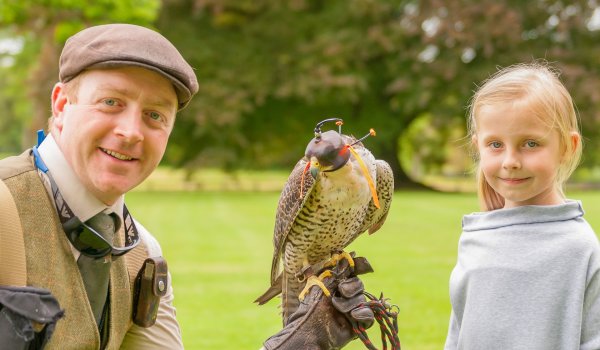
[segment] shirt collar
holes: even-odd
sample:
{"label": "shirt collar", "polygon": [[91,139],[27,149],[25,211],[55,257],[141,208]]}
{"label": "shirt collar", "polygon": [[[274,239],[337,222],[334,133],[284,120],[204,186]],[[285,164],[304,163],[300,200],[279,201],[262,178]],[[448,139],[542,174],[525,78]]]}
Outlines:
{"label": "shirt collar", "polygon": [[48,168],[59,189],[61,194],[75,215],[83,222],[84,222],[100,212],[115,213],[122,219],[122,215],[124,202],[124,196],[120,196],[118,200],[112,205],[108,206],[95,197],[81,182],[67,161],[55,140],[50,133],[39,146],[38,149],[40,156]]}

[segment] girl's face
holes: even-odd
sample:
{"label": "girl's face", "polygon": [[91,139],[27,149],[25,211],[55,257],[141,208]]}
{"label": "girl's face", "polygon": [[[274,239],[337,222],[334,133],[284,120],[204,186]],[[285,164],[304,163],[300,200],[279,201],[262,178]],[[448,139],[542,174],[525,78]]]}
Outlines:
{"label": "girl's face", "polygon": [[553,205],[565,202],[556,183],[557,172],[561,164],[563,152],[560,145],[560,140],[558,131],[543,122],[533,114],[528,106],[516,103],[512,105],[483,106],[476,117],[476,132],[472,139],[477,148],[480,156],[480,166],[487,182],[495,191],[505,199],[505,208],[527,205]]}

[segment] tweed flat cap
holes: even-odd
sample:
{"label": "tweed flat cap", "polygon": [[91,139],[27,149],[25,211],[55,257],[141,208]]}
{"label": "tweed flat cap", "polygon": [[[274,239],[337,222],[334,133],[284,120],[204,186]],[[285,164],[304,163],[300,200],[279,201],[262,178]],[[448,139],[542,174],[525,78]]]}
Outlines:
{"label": "tweed flat cap", "polygon": [[137,66],[152,70],[166,77],[172,82],[178,97],[179,109],[185,107],[192,97],[198,90],[198,82],[192,67],[188,64],[171,42],[157,32],[147,28],[130,24],[108,24],[87,28],[70,37],[66,42],[60,57],[59,68],[59,78],[61,82],[68,82],[86,69],[99,68],[107,68],[123,66]]}

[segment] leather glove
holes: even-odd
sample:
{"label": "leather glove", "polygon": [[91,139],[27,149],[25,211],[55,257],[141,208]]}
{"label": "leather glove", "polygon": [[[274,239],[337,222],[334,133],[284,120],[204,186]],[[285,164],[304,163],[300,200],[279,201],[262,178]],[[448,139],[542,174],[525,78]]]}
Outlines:
{"label": "leather glove", "polygon": [[1,341],[0,348],[5,349],[43,349],[49,340],[59,319],[64,316],[64,310],[61,310],[58,302],[50,292],[44,289],[32,287],[22,287],[0,286],[0,339]]}
{"label": "leather glove", "polygon": [[314,286],[300,304],[299,308],[290,318],[287,324],[282,330],[265,341],[264,348],[268,350],[325,349],[340,349],[357,337],[349,320],[354,320],[362,327],[366,329],[372,326],[374,319],[373,311],[365,304],[364,287],[362,282],[356,275],[374,271],[365,257],[356,257],[354,270],[349,267],[347,260],[343,259],[332,269],[332,277],[326,278],[323,282],[331,294],[331,298],[325,296],[320,288]]}

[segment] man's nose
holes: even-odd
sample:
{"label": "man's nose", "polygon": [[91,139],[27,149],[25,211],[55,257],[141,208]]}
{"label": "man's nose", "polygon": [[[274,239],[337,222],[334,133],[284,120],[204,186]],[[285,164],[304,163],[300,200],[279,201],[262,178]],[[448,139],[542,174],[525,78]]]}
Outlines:
{"label": "man's nose", "polygon": [[141,111],[136,108],[132,108],[125,111],[120,115],[115,128],[115,134],[121,138],[125,141],[129,143],[136,143],[141,141],[144,139],[143,128],[143,116]]}

